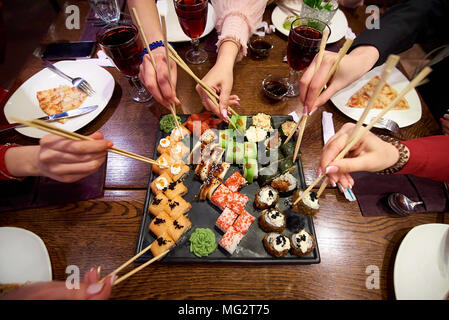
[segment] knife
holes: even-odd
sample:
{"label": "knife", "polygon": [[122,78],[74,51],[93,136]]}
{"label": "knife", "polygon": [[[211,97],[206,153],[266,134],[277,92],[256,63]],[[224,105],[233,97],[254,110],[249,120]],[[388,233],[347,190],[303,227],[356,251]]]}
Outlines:
{"label": "knife", "polygon": [[[98,105],[94,105],[92,106],[88,106],[75,109],[64,112],[59,113],[52,115],[42,117],[37,119],[37,120],[46,121],[53,121],[66,118],[69,118],[85,114],[95,110],[98,108]],[[0,126],[0,132],[8,130],[14,128],[18,128],[25,127],[27,126],[17,123],[13,123],[6,125]]]}

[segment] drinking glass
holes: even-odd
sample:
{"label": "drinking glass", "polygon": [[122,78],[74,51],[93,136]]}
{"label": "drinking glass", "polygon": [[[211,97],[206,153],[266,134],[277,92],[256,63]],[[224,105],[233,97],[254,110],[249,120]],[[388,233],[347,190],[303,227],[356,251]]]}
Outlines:
{"label": "drinking glass", "polygon": [[173,0],[174,2],[175,9],[179,22],[184,33],[191,38],[191,42],[193,48],[186,52],[185,59],[192,64],[199,64],[203,63],[207,60],[208,56],[207,52],[204,50],[199,48],[199,38],[204,31],[207,22],[208,2],[207,0]]}
{"label": "drinking glass", "polygon": [[[300,16],[304,16],[316,19],[322,21],[328,25],[339,8],[339,2],[336,0],[324,0],[320,5],[324,8],[311,7],[305,2],[302,4]],[[329,8],[323,7],[327,5]]]}
{"label": "drinking glass", "polygon": [[89,0],[90,7],[93,9],[96,14],[101,20],[107,24],[117,24],[119,20],[120,16],[120,12],[117,0]]}
{"label": "drinking glass", "polygon": [[106,27],[98,34],[97,39],[101,48],[112,60],[117,68],[128,80],[131,86],[131,91],[132,99],[137,102],[148,102],[152,97],[140,81],[138,77],[141,58],[142,46],[139,40],[137,28],[131,24],[120,24],[118,25],[111,25]]}
{"label": "drinking glass", "polygon": [[322,32],[327,26],[323,21],[308,17],[300,17],[292,22],[291,28],[289,34],[287,48],[287,60],[290,68],[290,72],[288,82],[289,86],[288,97],[294,97],[299,95],[299,78],[308,66],[310,65],[319,49],[322,37]]}

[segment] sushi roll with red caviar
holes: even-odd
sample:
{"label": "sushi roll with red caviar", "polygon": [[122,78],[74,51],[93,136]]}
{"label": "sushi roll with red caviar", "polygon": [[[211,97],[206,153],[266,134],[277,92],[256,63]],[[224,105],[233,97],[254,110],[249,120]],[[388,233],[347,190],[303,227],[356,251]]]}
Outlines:
{"label": "sushi roll with red caviar", "polygon": [[178,181],[173,181],[169,183],[169,184],[164,192],[167,197],[167,198],[172,199],[176,197],[177,196],[181,196],[185,195],[188,191],[187,187],[186,187],[182,181],[183,180],[176,180]]}
{"label": "sushi roll with red caviar", "polygon": [[234,223],[233,228],[242,234],[245,235],[254,221],[255,217],[251,215],[251,214],[244,210],[238,217]]}
{"label": "sushi roll with red caviar", "polygon": [[218,218],[215,225],[219,229],[223,232],[226,232],[234,223],[238,216],[239,215],[232,210],[228,208],[225,208]]}

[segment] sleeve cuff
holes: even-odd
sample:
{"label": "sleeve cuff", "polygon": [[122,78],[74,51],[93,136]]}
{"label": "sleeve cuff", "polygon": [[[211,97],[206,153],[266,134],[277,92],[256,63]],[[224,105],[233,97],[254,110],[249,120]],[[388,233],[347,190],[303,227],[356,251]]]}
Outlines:
{"label": "sleeve cuff", "polygon": [[249,25],[246,17],[241,14],[237,12],[232,12],[224,18],[223,24],[221,29],[221,33],[218,39],[217,48],[219,48],[224,39],[228,38],[232,38],[236,40],[240,43],[240,49],[236,61],[240,61],[247,53],[247,43],[249,36]]}

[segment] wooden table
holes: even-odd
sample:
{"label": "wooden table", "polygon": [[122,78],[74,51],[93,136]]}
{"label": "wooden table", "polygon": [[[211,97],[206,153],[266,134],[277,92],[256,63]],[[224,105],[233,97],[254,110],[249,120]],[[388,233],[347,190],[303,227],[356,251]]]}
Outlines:
{"label": "wooden table", "polygon": [[[356,202],[350,203],[336,189],[327,189],[322,198],[320,212],[314,219],[322,261],[316,265],[266,265],[204,264],[178,265],[154,264],[116,287],[111,298],[118,299],[388,299],[394,298],[393,277],[393,265],[399,244],[408,231],[415,226],[426,223],[447,223],[448,214],[416,214],[407,218],[389,217],[366,218],[362,216]],[[65,268],[69,265],[79,265],[82,274],[91,268],[101,265],[105,273],[111,271],[134,254],[143,208],[150,167],[146,164],[110,153],[107,163],[106,185],[103,198],[57,206],[0,213],[0,226],[12,226],[25,228],[37,234],[44,240],[50,255],[55,280],[66,280]],[[148,125],[155,122],[166,110],[156,103],[140,104],[132,102],[127,91],[128,83],[115,69],[108,69],[116,80],[116,88],[107,108],[97,119],[79,132],[89,134],[99,129],[118,147],[150,157],[153,156],[154,137],[157,127]],[[235,67],[233,92],[241,97],[241,107],[235,110],[241,114],[264,112],[271,114],[288,114],[300,105],[299,98],[275,103],[263,97],[260,90],[261,80],[273,70],[287,74],[289,66],[281,62],[286,50],[286,36],[274,34],[274,49],[267,60],[257,61],[246,58]],[[304,170],[307,184],[314,180],[322,144],[321,118],[317,112],[309,121],[302,145]],[[201,101],[194,91],[194,81],[180,69],[177,90],[184,114],[202,111]],[[78,40],[82,30],[65,30],[65,8],[49,29],[43,43],[59,40]],[[402,132],[408,138],[438,134],[438,126],[424,104],[422,120]],[[12,92],[41,68],[39,58],[30,57],[15,81]],[[357,33],[363,31],[365,18],[364,7],[354,11],[344,10],[351,28]],[[377,266],[380,271],[380,289],[366,289],[367,266]],[[27,138],[15,132],[2,137],[0,143],[15,142],[23,144],[37,144],[36,140]],[[336,130],[350,120],[328,103],[322,109],[333,113]],[[215,54],[209,53],[210,58],[205,64],[191,67],[201,78],[215,62]],[[87,2],[79,1],[82,21],[88,10]],[[183,45],[177,47],[182,56],[189,46]],[[271,6],[265,14],[265,20],[270,21]]]}

